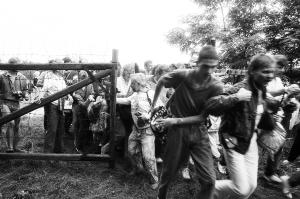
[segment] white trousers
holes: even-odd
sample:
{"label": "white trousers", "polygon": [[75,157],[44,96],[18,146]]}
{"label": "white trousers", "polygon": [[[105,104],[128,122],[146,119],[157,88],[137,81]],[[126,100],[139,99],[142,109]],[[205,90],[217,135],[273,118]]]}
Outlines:
{"label": "white trousers", "polygon": [[229,170],[230,180],[217,180],[215,184],[215,198],[222,199],[228,198],[231,199],[245,199],[249,198],[252,193],[253,193],[257,186],[258,164],[258,154],[257,135],[258,134],[254,133],[248,151],[244,155],[237,152],[231,149],[224,151],[228,172]]}

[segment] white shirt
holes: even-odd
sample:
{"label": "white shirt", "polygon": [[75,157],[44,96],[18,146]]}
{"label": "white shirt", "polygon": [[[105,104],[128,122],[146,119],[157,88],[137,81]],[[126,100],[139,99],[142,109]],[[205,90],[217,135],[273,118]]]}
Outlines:
{"label": "white shirt", "polygon": [[[41,92],[42,97],[45,98],[56,93],[57,92],[62,90],[66,88],[67,87],[64,78],[59,74],[55,73],[52,71],[48,71],[44,74],[43,79],[43,86],[40,92]],[[57,105],[58,105],[58,100],[51,102],[52,104]]]}
{"label": "white shirt", "polygon": [[[146,92],[135,92],[130,96],[126,98],[117,98],[119,103],[125,103],[129,101],[130,101],[131,107],[131,112],[133,120],[137,127],[137,122],[138,116],[137,118],[136,113],[139,113],[149,119],[150,119],[151,112],[150,114],[151,106],[154,96],[154,91],[152,90],[148,90],[146,94]],[[156,107],[161,106],[163,106],[163,104],[160,99],[158,99],[156,105]],[[149,102],[148,98],[149,96],[149,98],[151,102]],[[147,98],[147,94],[148,92],[148,96]]]}
{"label": "white shirt", "polygon": [[[267,92],[274,92],[284,89],[284,86],[281,79],[279,77],[275,77],[272,81],[269,82],[266,88],[267,90]],[[281,94],[280,96],[276,96],[275,99],[277,100],[281,100],[282,96]]]}
{"label": "white shirt", "polygon": [[122,76],[121,76],[117,78],[117,83],[116,88],[117,86],[118,91],[120,91],[120,94],[125,96],[127,95],[131,85],[131,80],[130,78],[128,82],[126,82]]}

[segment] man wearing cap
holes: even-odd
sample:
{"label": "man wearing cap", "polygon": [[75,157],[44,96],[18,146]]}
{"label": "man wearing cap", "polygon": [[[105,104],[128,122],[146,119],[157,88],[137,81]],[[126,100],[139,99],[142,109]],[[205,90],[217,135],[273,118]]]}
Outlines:
{"label": "man wearing cap", "polygon": [[215,69],[218,63],[218,57],[215,48],[209,45],[202,48],[199,54],[195,69],[178,70],[165,75],[158,81],[155,93],[152,107],[154,107],[161,91],[163,87],[170,88],[174,88],[175,92],[169,100],[167,105],[172,115],[172,118],[157,120],[157,125],[164,127],[168,127],[167,144],[163,161],[163,165],[158,196],[159,199],[165,199],[167,195],[167,188],[180,166],[187,161],[186,159],[191,156],[195,164],[196,172],[201,187],[196,198],[211,199],[213,194],[215,181],[215,175],[211,150],[207,130],[206,122],[207,116],[204,112],[205,106],[205,102],[210,98],[218,95],[222,93],[223,89],[222,83],[211,75]]}
{"label": "man wearing cap", "polygon": [[[20,107],[20,102],[23,98],[28,99],[26,93],[28,89],[27,84],[27,78],[22,74],[15,70],[9,70],[0,76],[0,100],[1,118],[19,109]],[[19,139],[19,128],[20,118],[18,118],[13,121],[11,121],[3,125],[1,131],[2,129],[3,134],[6,133],[7,148],[6,152],[10,153],[17,152],[23,152],[17,148],[18,143]],[[20,60],[14,56],[13,58],[9,59],[9,64],[19,64]]]}

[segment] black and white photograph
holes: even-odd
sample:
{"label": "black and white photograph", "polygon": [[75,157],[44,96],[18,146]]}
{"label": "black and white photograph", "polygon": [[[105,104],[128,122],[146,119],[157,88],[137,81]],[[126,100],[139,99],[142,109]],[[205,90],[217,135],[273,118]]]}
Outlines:
{"label": "black and white photograph", "polygon": [[287,199],[300,199],[300,0],[292,0],[86,0],[0,0],[0,199]]}

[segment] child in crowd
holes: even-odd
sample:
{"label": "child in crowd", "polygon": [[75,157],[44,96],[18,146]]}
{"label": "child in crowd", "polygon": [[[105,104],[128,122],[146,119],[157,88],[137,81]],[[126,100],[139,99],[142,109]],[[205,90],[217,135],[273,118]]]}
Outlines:
{"label": "child in crowd", "polygon": [[147,89],[147,83],[146,76],[141,73],[136,73],[131,76],[131,87],[134,92],[130,97],[124,98],[117,98],[117,104],[131,104],[131,112],[134,123],[128,142],[128,151],[131,159],[134,164],[135,168],[133,172],[139,171],[143,169],[143,164],[142,160],[144,160],[145,165],[146,169],[151,175],[151,187],[155,190],[158,186],[158,177],[156,161],[155,156],[155,137],[149,123],[151,106],[151,101],[153,101],[154,91]]}

